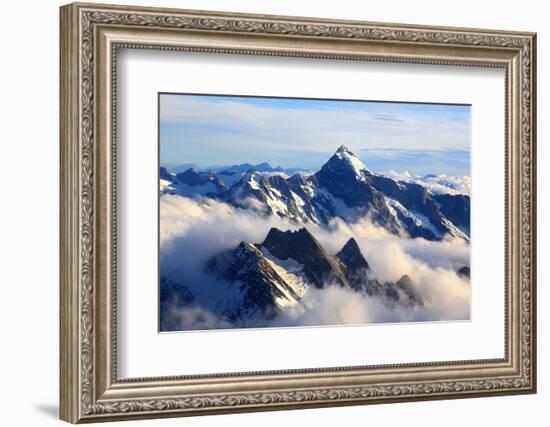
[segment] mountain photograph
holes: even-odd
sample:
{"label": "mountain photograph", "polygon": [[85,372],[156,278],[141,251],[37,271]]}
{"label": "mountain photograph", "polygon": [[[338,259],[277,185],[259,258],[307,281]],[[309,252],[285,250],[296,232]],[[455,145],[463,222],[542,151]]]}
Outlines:
{"label": "mountain photograph", "polygon": [[161,94],[159,113],[160,132],[159,201],[159,326],[160,332],[244,328],[325,326],[434,321],[462,321],[470,319],[470,243],[469,106],[282,98]]}

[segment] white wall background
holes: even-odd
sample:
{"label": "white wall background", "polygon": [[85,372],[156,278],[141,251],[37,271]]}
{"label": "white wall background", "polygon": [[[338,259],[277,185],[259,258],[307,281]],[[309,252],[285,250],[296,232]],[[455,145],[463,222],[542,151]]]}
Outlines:
{"label": "white wall background", "polygon": [[[58,80],[58,6],[63,4],[56,0],[8,2],[2,7],[0,86],[1,121],[0,126],[0,186],[2,205],[0,209],[0,318],[2,349],[0,353],[0,377],[1,425],[45,426],[62,424],[57,419],[58,385]],[[484,398],[476,399],[246,414],[154,421],[127,422],[124,426],[171,425],[205,426],[224,425],[254,426],[297,425],[397,425],[402,422],[414,426],[452,426],[477,425],[488,422],[498,426],[527,425],[543,425],[550,405],[550,376],[547,369],[550,352],[550,337],[546,336],[550,318],[550,293],[547,287],[550,271],[546,258],[550,252],[550,241],[544,239],[550,232],[550,197],[548,193],[550,150],[545,143],[550,131],[543,118],[550,116],[550,92],[546,78],[550,73],[550,35],[544,3],[533,0],[484,2],[469,0],[458,2],[424,1],[360,2],[352,0],[327,1],[283,0],[272,1],[218,0],[147,1],[133,0],[133,4],[187,8],[379,21],[538,31],[538,141],[539,167],[538,180],[539,322],[539,395]]]}

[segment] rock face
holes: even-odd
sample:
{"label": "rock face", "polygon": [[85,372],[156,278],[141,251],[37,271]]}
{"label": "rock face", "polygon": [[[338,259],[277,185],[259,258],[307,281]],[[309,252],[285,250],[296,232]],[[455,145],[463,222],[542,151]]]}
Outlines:
{"label": "rock face", "polygon": [[340,146],[318,172],[309,175],[298,173],[288,177],[267,164],[260,164],[245,171],[246,164],[218,172],[219,177],[212,172],[201,172],[192,168],[172,177],[176,181],[164,191],[187,196],[203,196],[214,197],[240,208],[253,209],[265,215],[275,215],[302,224],[313,223],[326,226],[333,218],[341,218],[349,222],[367,216],[377,225],[396,235],[407,235],[414,238],[421,237],[430,240],[440,240],[448,236],[469,240],[470,228],[470,198],[466,195],[434,194],[423,186],[416,183],[397,180],[371,172],[346,146]]}
{"label": "rock face", "polygon": [[470,267],[466,266],[464,266],[457,271],[457,274],[461,277],[467,278],[470,279]]}
{"label": "rock face", "polygon": [[175,177],[169,173],[167,169],[164,167],[160,167],[159,172],[159,176],[161,180],[165,180],[173,183],[174,181],[175,183]]}
{"label": "rock face", "polygon": [[350,287],[342,265],[338,261],[336,257],[329,255],[311,233],[305,227],[295,231],[281,231],[276,228],[272,228],[269,232],[266,238],[260,247],[266,249],[276,258],[282,260],[287,260],[290,258],[303,265],[303,271],[307,278],[312,283],[318,288],[323,288],[325,285],[333,282],[345,287]]}
{"label": "rock face", "polygon": [[350,238],[348,241],[336,256],[342,266],[344,267],[346,276],[351,286],[354,290],[361,290],[368,281],[369,264],[363,256],[357,243],[354,238]]}
{"label": "rock face", "polygon": [[221,180],[217,178],[215,174],[211,172],[202,172],[194,168],[190,168],[185,171],[177,174],[176,175],[176,179],[178,183],[185,184],[191,187],[202,187],[210,185],[213,190],[210,194],[220,194],[227,190],[225,186]]}
{"label": "rock face", "polygon": [[438,203],[440,210],[445,217],[449,219],[452,223],[465,232],[469,234],[470,226],[470,197],[465,195],[457,194],[458,195],[445,194],[442,194],[434,196],[436,203]]}
{"label": "rock face", "polygon": [[366,270],[370,269],[368,263],[363,256],[357,243],[354,238],[350,238],[348,241],[336,256],[347,268],[354,271]]}
{"label": "rock face", "polygon": [[274,267],[252,243],[242,242],[235,249],[210,260],[207,265],[207,270],[216,274],[227,281],[240,287],[242,291],[242,304],[230,313],[225,313],[228,317],[236,319],[249,317],[253,314],[268,319],[274,316],[279,301],[281,305],[297,303],[300,298],[300,290],[295,288],[284,280]]}
{"label": "rock face", "polygon": [[262,243],[257,244],[242,242],[235,248],[215,256],[207,262],[206,271],[227,282],[228,287],[239,287],[242,297],[239,304],[229,309],[223,308],[223,316],[233,322],[246,322],[252,319],[271,319],[284,310],[307,309],[307,305],[303,298],[309,289],[322,289],[328,286],[338,286],[368,297],[378,298],[389,307],[400,306],[406,307],[423,306],[423,300],[417,293],[410,278],[404,276],[396,283],[389,282],[381,283],[374,279],[369,278],[370,270],[368,262],[363,256],[355,239],[351,238],[336,255],[329,254],[312,234],[305,227],[295,231],[282,231],[276,228],[271,229]]}

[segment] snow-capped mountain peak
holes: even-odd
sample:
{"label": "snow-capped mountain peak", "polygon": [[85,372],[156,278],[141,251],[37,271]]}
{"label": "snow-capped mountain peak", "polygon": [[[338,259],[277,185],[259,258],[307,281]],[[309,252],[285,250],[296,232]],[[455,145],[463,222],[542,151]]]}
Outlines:
{"label": "snow-capped mountain peak", "polygon": [[244,174],[243,179],[243,181],[247,183],[250,187],[257,190],[266,185],[265,178],[259,173],[254,169],[252,169]]}
{"label": "snow-capped mountain peak", "polygon": [[364,176],[363,173],[365,172],[369,173],[369,170],[367,168],[355,154],[344,145],[342,145],[336,150],[335,157],[345,162],[351,169],[355,175],[357,180],[364,180]]}
{"label": "snow-capped mountain peak", "polygon": [[354,154],[343,144],[339,146],[336,151],[336,154],[341,154],[345,153]]}
{"label": "snow-capped mountain peak", "polygon": [[235,184],[231,187],[234,192],[237,188],[241,191],[245,189],[248,191],[260,191],[265,189],[266,183],[264,177],[254,169],[252,168],[242,174]]}

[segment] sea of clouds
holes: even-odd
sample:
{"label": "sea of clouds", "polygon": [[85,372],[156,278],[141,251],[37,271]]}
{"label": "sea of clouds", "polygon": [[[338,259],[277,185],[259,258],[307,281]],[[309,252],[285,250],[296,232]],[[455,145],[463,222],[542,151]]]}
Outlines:
{"label": "sea of clouds", "polygon": [[445,194],[458,195],[456,194],[470,195],[471,191],[471,177],[467,175],[461,176],[451,176],[444,174],[435,175],[431,174],[425,175],[424,176],[414,175],[407,171],[399,172],[391,170],[385,173],[385,174],[393,179],[420,184],[430,191],[435,194]]}
{"label": "sea of clouds", "polygon": [[218,317],[220,299],[226,304],[239,304],[240,292],[235,288],[205,272],[203,267],[209,259],[222,251],[235,248],[241,241],[261,244],[272,226],[282,230],[297,229],[304,226],[275,216],[265,216],[252,209],[240,209],[212,199],[194,199],[173,195],[162,195],[160,201],[160,258],[161,276],[187,285],[196,299],[190,306],[174,306],[165,312],[172,330],[205,329],[236,327],[336,325],[388,322],[469,320],[470,314],[470,282],[455,273],[459,268],[470,265],[470,247],[468,242],[454,238],[436,242],[419,238],[413,239],[396,236],[373,224],[367,217],[351,224],[337,218],[325,227],[307,223],[307,228],[331,254],[337,253],[351,236],[356,239],[376,278],[381,282],[398,280],[405,274],[411,278],[417,291],[424,299],[424,307],[407,308],[399,306],[390,308],[379,299],[336,286],[327,286],[323,289],[310,288],[303,297],[306,309],[301,306],[283,312],[268,321],[261,319],[241,324],[230,323]]}

